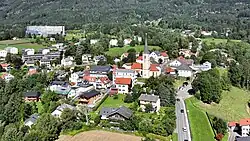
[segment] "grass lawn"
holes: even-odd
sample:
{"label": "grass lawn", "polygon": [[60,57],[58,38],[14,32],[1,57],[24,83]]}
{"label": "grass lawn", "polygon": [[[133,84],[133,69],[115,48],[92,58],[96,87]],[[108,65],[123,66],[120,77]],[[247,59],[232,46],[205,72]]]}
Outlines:
{"label": "grass lawn", "polygon": [[192,138],[193,141],[211,141],[215,140],[213,139],[214,135],[212,129],[210,125],[207,117],[204,111],[200,110],[200,109],[195,107],[192,102],[194,98],[188,98],[190,99],[186,99],[185,101],[188,112],[188,116],[190,123]]}
{"label": "grass lawn", "polygon": [[[204,42],[208,42],[206,43],[210,44],[214,42],[215,44],[226,43],[227,43],[227,39],[222,39],[208,38],[202,38],[204,39],[200,39]],[[230,38],[230,41],[235,42],[241,42],[241,40],[231,40]]]}
{"label": "grass lawn", "polygon": [[79,39],[85,36],[85,34],[83,33],[67,33],[65,37],[66,40],[71,40],[74,36],[74,38]]}
{"label": "grass lawn", "polygon": [[201,102],[196,99],[194,100],[194,104],[198,107],[205,111],[206,111],[210,114],[223,119],[226,121],[238,121],[243,118],[249,118],[250,116],[247,111],[247,102],[250,98],[249,92],[243,90],[232,86],[231,91],[224,91],[222,94],[222,99],[219,104],[214,104],[216,103],[210,104],[212,105],[205,104]]}
{"label": "grass lawn", "polygon": [[229,133],[226,133],[222,139],[222,141],[228,141],[228,139]]}
{"label": "grass lawn", "polygon": [[174,87],[177,89],[178,88],[182,85],[184,85],[182,84],[186,81],[181,79],[179,80],[180,79],[176,79],[174,83]]}
{"label": "grass lawn", "polygon": [[20,49],[27,48],[32,48],[36,50],[37,50],[44,47],[44,46],[39,44],[33,43],[31,43],[31,40],[33,39],[23,39],[19,40],[8,40],[0,41],[0,49],[3,49],[9,46],[11,47],[15,47],[19,49],[20,50],[18,51],[22,51]]}
{"label": "grass lawn", "polygon": [[178,141],[178,134],[177,133],[173,133],[172,138],[173,141]]}
{"label": "grass lawn", "polygon": [[122,94],[118,94],[118,99],[114,99],[114,95],[113,97],[109,96],[102,104],[98,109],[98,112],[101,108],[102,107],[117,107],[124,106],[128,107],[132,104],[128,103],[124,103],[124,101],[123,101],[126,95]]}
{"label": "grass lawn", "polygon": [[[144,45],[141,45],[133,47],[128,46],[120,48],[121,47],[118,47],[110,48],[109,51],[106,52],[107,55],[114,56],[120,56],[124,53],[128,51],[129,49],[133,48],[138,52],[140,52],[144,50]],[[149,50],[156,49],[156,50],[160,50],[160,47],[156,46],[149,46]]]}

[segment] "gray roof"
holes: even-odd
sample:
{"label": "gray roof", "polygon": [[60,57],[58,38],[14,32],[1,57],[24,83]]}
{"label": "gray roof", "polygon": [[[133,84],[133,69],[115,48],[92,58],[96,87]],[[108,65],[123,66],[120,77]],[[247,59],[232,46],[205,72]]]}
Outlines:
{"label": "gray roof", "polygon": [[59,106],[55,109],[61,111],[62,111],[67,108],[73,110],[75,109],[75,107],[68,104],[63,104]]}
{"label": "gray roof", "polygon": [[24,123],[26,124],[26,123],[30,121],[30,122],[35,123],[39,117],[39,114],[38,113],[34,113],[36,114],[32,114],[28,119],[26,119]]}
{"label": "gray roof", "polygon": [[24,63],[28,64],[34,64],[36,62],[33,60],[29,60]]}
{"label": "gray roof", "polygon": [[175,69],[180,70],[184,70],[191,71],[192,70],[189,66],[185,64],[182,64]]}
{"label": "gray roof", "polygon": [[103,107],[100,112],[100,115],[106,115],[106,117],[113,116],[111,115],[118,114],[122,116],[127,119],[128,119],[132,116],[133,112],[129,109],[126,107],[122,106],[118,108]]}
{"label": "gray roof", "polygon": [[153,102],[157,102],[157,101],[159,98],[160,97],[155,95],[141,94],[141,96],[139,98],[140,101],[146,101]]}
{"label": "gray roof", "polygon": [[127,73],[134,73],[136,71],[129,69],[117,69],[116,72]]}
{"label": "gray roof", "polygon": [[101,55],[93,57],[96,59],[94,60],[99,60],[106,61],[106,57],[104,55]]}
{"label": "gray roof", "polygon": [[108,72],[112,69],[111,68],[110,66],[95,66],[91,67],[90,71],[95,71]]}
{"label": "gray roof", "polygon": [[24,95],[24,97],[40,97],[41,93],[39,92],[25,92]]}
{"label": "gray roof", "polygon": [[50,62],[50,60],[48,59],[43,58],[45,59],[41,59],[41,62]]}
{"label": "gray roof", "polygon": [[250,141],[250,136],[246,137],[244,137],[236,138],[236,141]]}

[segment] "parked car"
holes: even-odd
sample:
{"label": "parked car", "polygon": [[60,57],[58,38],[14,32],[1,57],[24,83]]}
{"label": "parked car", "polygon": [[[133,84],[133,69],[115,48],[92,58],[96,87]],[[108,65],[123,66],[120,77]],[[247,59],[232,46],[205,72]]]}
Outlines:
{"label": "parked car", "polygon": [[178,99],[177,97],[176,101],[180,101],[179,97]]}

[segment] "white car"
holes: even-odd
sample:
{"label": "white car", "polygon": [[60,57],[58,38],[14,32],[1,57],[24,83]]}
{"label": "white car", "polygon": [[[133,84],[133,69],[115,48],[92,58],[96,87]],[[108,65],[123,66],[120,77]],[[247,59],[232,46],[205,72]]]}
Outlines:
{"label": "white car", "polygon": [[185,127],[181,128],[183,129],[183,132],[187,132],[187,128]]}

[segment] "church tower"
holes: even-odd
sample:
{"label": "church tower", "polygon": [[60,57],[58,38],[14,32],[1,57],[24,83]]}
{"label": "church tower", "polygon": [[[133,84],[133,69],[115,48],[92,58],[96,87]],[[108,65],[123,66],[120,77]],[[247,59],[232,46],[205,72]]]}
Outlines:
{"label": "church tower", "polygon": [[147,41],[147,32],[145,35],[145,42],[143,56],[143,70],[142,70],[143,72],[142,75],[143,73],[142,77],[145,78],[149,78],[150,68],[150,62],[149,53]]}

